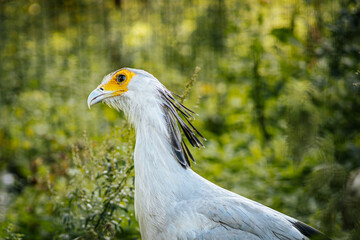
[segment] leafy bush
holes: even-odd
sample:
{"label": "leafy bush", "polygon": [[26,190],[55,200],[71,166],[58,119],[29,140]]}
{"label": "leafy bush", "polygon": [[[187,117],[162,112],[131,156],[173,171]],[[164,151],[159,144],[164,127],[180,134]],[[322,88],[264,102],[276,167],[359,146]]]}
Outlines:
{"label": "leafy bush", "polygon": [[[99,145],[88,140],[86,135],[83,140],[73,147],[71,159],[59,169],[55,170],[44,166],[40,162],[33,177],[34,186],[29,187],[22,193],[22,197],[16,199],[9,210],[7,223],[15,222],[18,229],[12,225],[4,232],[2,237],[12,239],[20,238],[25,235],[27,239],[110,239],[116,236],[122,239],[133,239],[139,237],[139,233],[135,230],[137,226],[134,218],[133,199],[134,195],[133,186],[134,175],[133,170],[133,132],[126,126],[121,130],[114,130],[112,134]],[[21,228],[22,235],[15,234]],[[119,144],[119,138],[122,142],[121,147],[115,146]]]}

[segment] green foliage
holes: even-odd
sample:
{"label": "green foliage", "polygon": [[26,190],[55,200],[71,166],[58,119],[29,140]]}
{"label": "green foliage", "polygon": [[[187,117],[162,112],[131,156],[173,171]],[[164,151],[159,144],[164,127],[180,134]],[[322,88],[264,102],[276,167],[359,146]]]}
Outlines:
{"label": "green foliage", "polygon": [[283,212],[322,230],[334,239],[358,239],[360,226],[359,158],[360,154],[360,90],[359,84],[360,58],[360,2],[356,0],[334,1],[234,1],[144,1],[140,0],[100,1],[0,1],[0,113],[0,197],[0,239],[140,239],[133,208],[133,169],[132,158],[134,135],[120,113],[106,107],[97,106],[89,111],[86,105],[87,96],[99,83],[105,74],[124,66],[144,69],[152,73],[173,92],[183,94],[185,104],[199,114],[194,124],[208,140],[205,149],[193,151],[197,164],[193,165],[194,170],[217,184]]}
{"label": "green foliage", "polygon": [[[46,238],[65,239],[109,239],[115,236],[125,239],[132,239],[139,234],[133,231],[136,227],[133,206],[133,182],[134,178],[132,157],[133,147],[133,133],[128,127],[121,130],[114,130],[109,139],[104,139],[103,144],[99,145],[90,142],[86,138],[73,147],[71,160],[62,166],[61,173],[57,173],[45,166],[37,166],[33,181],[37,181],[35,185],[29,187],[22,193],[23,197],[17,198],[9,210],[8,221],[17,223],[17,227],[21,229],[26,239],[42,239]],[[120,146],[119,142],[111,139],[123,139],[125,143]],[[9,231],[12,237],[16,235]],[[24,210],[23,206],[27,206]]]}
{"label": "green foliage", "polygon": [[[93,148],[86,143],[83,150],[79,150],[76,146],[73,151],[73,155],[74,167],[68,170],[69,179],[68,184],[72,187],[65,194],[65,199],[57,199],[61,195],[55,188],[51,188],[52,194],[55,198],[55,212],[62,220],[62,225],[65,229],[64,233],[59,234],[57,238],[64,239],[107,239],[112,238],[117,235],[123,238],[129,238],[138,235],[128,230],[130,225],[134,225],[134,215],[132,207],[134,191],[133,190],[134,179],[132,157],[133,148],[132,139],[132,134],[125,128],[121,135],[113,134],[111,138],[119,137],[125,141],[121,148],[108,141],[101,145],[100,149]],[[128,233],[124,236],[125,228]],[[99,158],[99,153],[95,153],[95,150],[101,153]]]}
{"label": "green foliage", "polygon": [[2,230],[4,232],[1,232],[2,236],[4,236],[4,239],[9,240],[19,240],[23,239],[24,234],[14,233],[14,225],[10,224],[6,225],[8,226],[4,226]]}

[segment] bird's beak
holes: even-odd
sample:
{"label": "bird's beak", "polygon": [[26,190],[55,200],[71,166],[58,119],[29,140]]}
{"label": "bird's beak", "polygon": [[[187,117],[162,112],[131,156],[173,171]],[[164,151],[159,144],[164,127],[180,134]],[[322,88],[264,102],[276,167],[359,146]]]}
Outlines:
{"label": "bird's beak", "polygon": [[87,103],[89,108],[90,109],[92,105],[96,104],[97,103],[101,102],[107,98],[113,96],[114,91],[111,91],[101,90],[98,88],[96,88],[96,89],[92,91],[88,97]]}

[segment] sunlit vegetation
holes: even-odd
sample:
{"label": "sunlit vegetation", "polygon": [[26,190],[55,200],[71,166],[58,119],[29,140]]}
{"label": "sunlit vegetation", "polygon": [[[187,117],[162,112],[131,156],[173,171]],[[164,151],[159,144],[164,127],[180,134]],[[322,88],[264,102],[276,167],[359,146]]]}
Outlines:
{"label": "sunlit vegetation", "polygon": [[14,1],[0,1],[0,192],[0,239],[140,239],[133,206],[134,190],[133,158],[134,134],[121,113],[100,105],[88,110],[86,104],[87,95],[98,85],[105,74],[124,66],[144,69],[150,72],[172,91],[185,97],[184,104],[199,113],[194,123],[207,139],[204,150],[192,150],[197,163],[192,167],[198,173],[221,186],[264,204],[316,227],[334,239],[359,239],[360,233],[360,17],[360,0],[293,0],[242,0],[187,0],[179,1],[163,0],[67,1],[18,0]]}

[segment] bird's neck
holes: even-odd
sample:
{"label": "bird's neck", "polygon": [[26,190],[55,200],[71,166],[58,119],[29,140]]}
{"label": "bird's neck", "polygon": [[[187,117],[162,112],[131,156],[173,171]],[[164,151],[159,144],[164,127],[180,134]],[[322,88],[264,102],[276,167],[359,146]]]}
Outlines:
{"label": "bird's neck", "polygon": [[134,155],[135,175],[135,212],[139,222],[142,235],[146,235],[147,229],[152,228],[150,225],[160,222],[166,212],[165,208],[173,205],[173,203],[185,198],[186,194],[183,190],[191,188],[191,175],[195,173],[190,169],[183,168],[174,158],[169,140],[164,118],[163,113],[159,114],[158,109],[153,109],[157,107],[152,105],[151,109],[143,109],[143,118],[134,123],[136,132],[136,142]]}
{"label": "bird's neck", "polygon": [[[185,177],[186,173],[189,169],[183,168],[175,158],[170,142],[168,129],[161,106],[154,105],[142,111],[142,117],[137,119],[136,123],[134,123],[136,132],[136,139],[135,154],[134,158],[135,162],[135,173],[137,181],[145,185],[152,185],[150,187],[158,186],[160,189],[164,185],[168,185],[172,178],[173,179]],[[172,186],[176,186],[177,182],[170,182]]]}
{"label": "bird's neck", "polygon": [[167,212],[172,211],[171,208],[184,201],[201,197],[214,195],[214,188],[220,193],[219,187],[204,179],[193,171],[188,167],[184,168],[175,158],[174,151],[166,124],[166,111],[161,111],[161,107],[155,104],[145,109],[141,109],[142,116],[133,117],[133,122],[136,132],[136,141],[134,157],[135,171],[135,212],[139,222],[141,233],[144,239],[150,238],[152,229],[156,229],[163,224]]}

